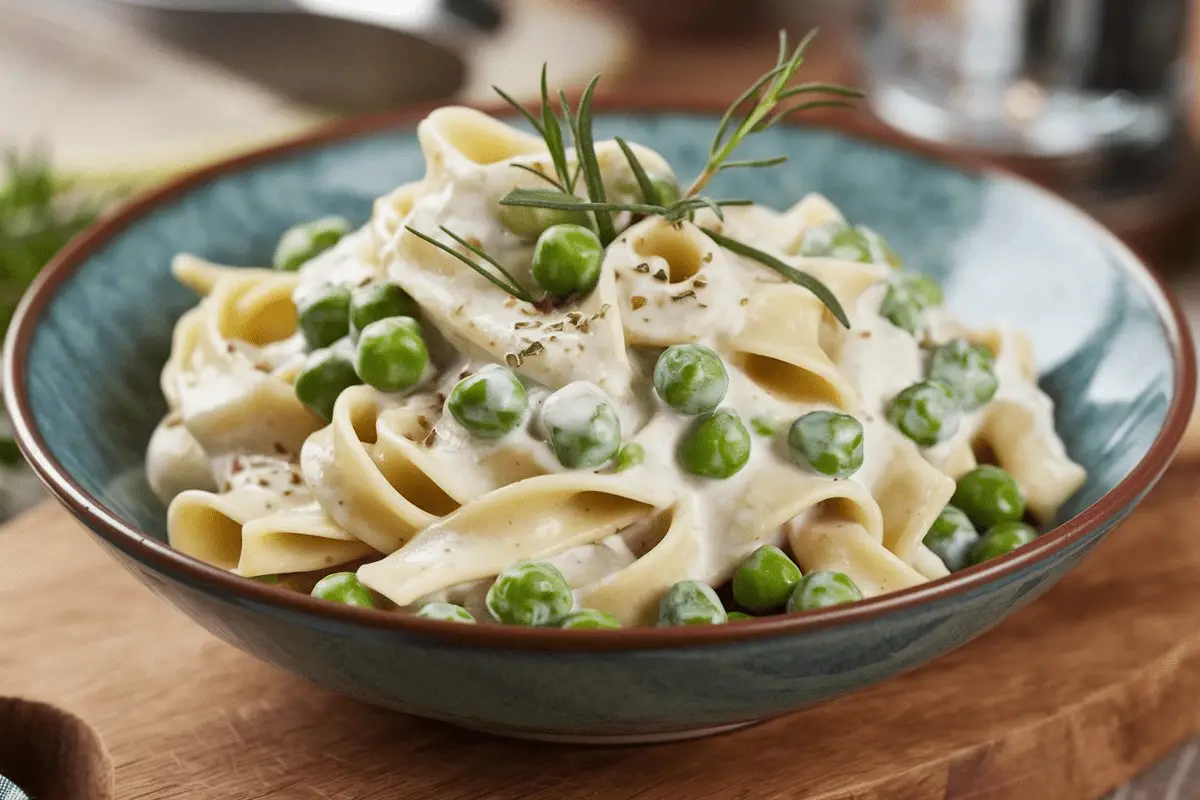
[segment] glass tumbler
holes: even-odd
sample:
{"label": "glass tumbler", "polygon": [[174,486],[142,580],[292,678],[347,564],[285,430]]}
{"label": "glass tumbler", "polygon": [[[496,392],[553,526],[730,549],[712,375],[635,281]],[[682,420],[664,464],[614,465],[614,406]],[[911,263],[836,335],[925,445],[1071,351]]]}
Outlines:
{"label": "glass tumbler", "polygon": [[872,108],[887,123],[907,133],[942,142],[1013,155],[1069,156],[1109,147],[1151,148],[1168,140],[1180,116],[1181,96],[1190,82],[1182,63],[1189,0],[865,0],[863,15],[865,83]]}

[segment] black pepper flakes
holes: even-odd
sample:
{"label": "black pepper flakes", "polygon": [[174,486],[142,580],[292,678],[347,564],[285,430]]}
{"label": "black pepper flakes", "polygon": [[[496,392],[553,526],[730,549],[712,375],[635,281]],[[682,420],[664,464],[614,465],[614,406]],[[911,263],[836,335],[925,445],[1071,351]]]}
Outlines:
{"label": "black pepper flakes", "polygon": [[638,264],[634,267],[634,271],[645,274],[649,274],[651,270],[649,264],[644,262]]}
{"label": "black pepper flakes", "polygon": [[554,323],[545,327],[545,330],[549,332],[562,332],[565,328],[565,323],[561,321],[560,322]]}
{"label": "black pepper flakes", "polygon": [[289,481],[291,485],[301,485],[302,481],[300,475],[293,473],[290,478]]}
{"label": "black pepper flakes", "polygon": [[514,325],[514,329],[522,329],[537,328],[543,324],[539,321],[534,320],[532,321],[517,321]]}
{"label": "black pepper flakes", "polygon": [[668,275],[666,271],[660,268],[658,271],[654,273],[653,278],[658,281],[663,282],[668,281]]}
{"label": "black pepper flakes", "polygon": [[531,357],[542,353],[545,349],[544,345],[540,342],[533,342],[520,353],[521,357]]}
{"label": "black pepper flakes", "polygon": [[694,288],[703,288],[707,287],[708,283],[707,279],[702,276],[698,276],[694,279],[693,284]]}
{"label": "black pepper flakes", "polygon": [[276,453],[283,455],[288,452],[286,448],[282,443],[278,442],[274,442],[273,447]]}
{"label": "black pepper flakes", "polygon": [[505,361],[508,366],[513,369],[519,368],[523,363],[523,359],[521,355],[512,353],[507,353],[505,356]]}
{"label": "black pepper flakes", "polygon": [[744,307],[748,305],[750,301],[748,297],[743,297],[740,301],[740,305]]}
{"label": "black pepper flakes", "polygon": [[708,251],[702,258],[702,262],[706,264],[711,263],[714,257],[714,253],[712,251]]}
{"label": "black pepper flakes", "polygon": [[696,297],[695,291],[689,289],[672,296],[670,299],[674,302]]}

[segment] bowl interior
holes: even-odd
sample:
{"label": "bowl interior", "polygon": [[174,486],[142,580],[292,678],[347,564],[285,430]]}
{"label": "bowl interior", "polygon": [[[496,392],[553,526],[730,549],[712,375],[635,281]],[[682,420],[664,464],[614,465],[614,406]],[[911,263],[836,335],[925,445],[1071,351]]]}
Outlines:
{"label": "bowl interior", "polygon": [[[1087,218],[1032,186],[998,176],[969,174],[913,154],[892,150],[824,130],[778,127],[756,138],[745,157],[786,153],[792,160],[777,169],[726,172],[713,190],[783,208],[810,190],[824,193],[852,220],[878,229],[907,262],[942,281],[950,308],[972,325],[1009,321],[1032,335],[1045,388],[1057,403],[1057,425],[1072,456],[1089,470],[1089,481],[1062,511],[1064,519],[1090,505],[1122,479],[1146,453],[1162,427],[1171,400],[1177,332],[1159,290],[1125,250]],[[158,374],[167,357],[173,324],[197,299],[171,278],[171,256],[183,250],[224,264],[267,265],[279,234],[292,224],[332,212],[365,222],[374,198],[423,174],[423,163],[412,125],[344,140],[309,146],[222,174],[153,208],[91,251],[45,307],[26,355],[27,394],[33,425],[51,455],[81,487],[112,512],[151,536],[165,539],[164,510],[143,478],[143,456],[151,431],[164,412]],[[684,177],[701,169],[715,119],[705,115],[604,113],[597,118],[598,135],[620,134],[659,150]]]}

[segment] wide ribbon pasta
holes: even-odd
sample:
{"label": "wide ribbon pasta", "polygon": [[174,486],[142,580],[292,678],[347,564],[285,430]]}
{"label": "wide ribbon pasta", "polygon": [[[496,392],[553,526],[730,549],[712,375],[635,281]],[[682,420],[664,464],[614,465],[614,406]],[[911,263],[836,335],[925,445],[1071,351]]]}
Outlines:
{"label": "wide ribbon pasta", "polygon": [[405,545],[381,561],[359,567],[359,580],[399,605],[406,605],[419,598],[446,587],[496,574],[518,560],[545,558],[579,545],[594,543],[621,530],[648,513],[670,503],[671,496],[618,476],[561,474],[530,478],[493,491],[431,525]]}

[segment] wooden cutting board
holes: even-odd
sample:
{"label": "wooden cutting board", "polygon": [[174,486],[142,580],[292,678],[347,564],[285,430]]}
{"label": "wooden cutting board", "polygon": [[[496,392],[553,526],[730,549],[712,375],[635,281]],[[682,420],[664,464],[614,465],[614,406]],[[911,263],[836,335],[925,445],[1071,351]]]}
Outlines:
{"label": "wooden cutting board", "polygon": [[0,531],[0,693],[50,702],[81,716],[97,730],[113,758],[117,798],[435,800],[522,798],[802,798],[872,800],[915,798],[1093,800],[1200,729],[1200,525],[1193,498],[1200,467],[1177,466],[1135,516],[1049,594],[980,639],[922,669],[849,697],[742,731],[702,740],[650,747],[582,748],[506,741],[368,707],[276,671],[212,637],[135,582],[57,507],[42,506]]}

